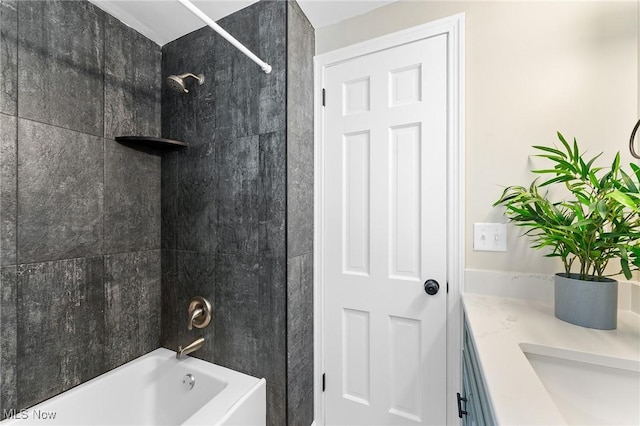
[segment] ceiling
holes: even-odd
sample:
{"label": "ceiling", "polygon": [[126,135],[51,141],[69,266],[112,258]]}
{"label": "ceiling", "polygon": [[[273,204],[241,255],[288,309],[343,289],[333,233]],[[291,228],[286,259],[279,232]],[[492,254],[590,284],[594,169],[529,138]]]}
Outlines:
{"label": "ceiling", "polygon": [[[167,43],[204,26],[203,22],[195,16],[177,1],[167,0],[88,0],[102,9],[160,45]],[[378,7],[391,3],[398,0],[297,0],[315,29],[323,27],[367,12]],[[216,21],[245,7],[255,2],[255,0],[191,0],[195,5],[211,18]]]}

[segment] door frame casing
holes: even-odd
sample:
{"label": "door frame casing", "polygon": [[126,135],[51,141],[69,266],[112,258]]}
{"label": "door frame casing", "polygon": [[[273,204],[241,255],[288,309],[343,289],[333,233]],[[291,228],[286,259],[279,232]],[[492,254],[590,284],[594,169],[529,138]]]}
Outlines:
{"label": "door frame casing", "polygon": [[447,348],[446,401],[447,424],[459,424],[456,395],[461,390],[461,363],[462,315],[461,294],[464,288],[465,244],[464,220],[465,216],[464,195],[464,142],[464,13],[451,16],[319,55],[314,58],[314,112],[315,122],[314,143],[315,147],[314,160],[314,417],[314,425],[324,425],[325,405],[322,388],[324,365],[324,259],[322,254],[326,245],[323,238],[324,226],[323,208],[324,204],[324,111],[322,103],[322,91],[324,87],[324,73],[327,68],[355,58],[438,35],[446,34],[448,42],[447,87],[447,207],[449,220],[447,224],[447,277],[448,283],[447,306]]}

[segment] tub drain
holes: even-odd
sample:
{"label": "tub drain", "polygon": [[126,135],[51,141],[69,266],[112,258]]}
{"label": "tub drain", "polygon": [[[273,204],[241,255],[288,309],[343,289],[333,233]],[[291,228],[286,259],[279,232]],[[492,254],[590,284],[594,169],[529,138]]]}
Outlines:
{"label": "tub drain", "polygon": [[195,383],[195,377],[191,374],[189,373],[184,376],[182,381],[183,385],[183,386],[186,390],[190,390],[194,387]]}

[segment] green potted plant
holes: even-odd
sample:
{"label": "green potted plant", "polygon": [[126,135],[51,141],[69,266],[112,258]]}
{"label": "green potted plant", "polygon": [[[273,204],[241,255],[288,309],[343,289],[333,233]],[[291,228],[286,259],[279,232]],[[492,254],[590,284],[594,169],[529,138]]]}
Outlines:
{"label": "green potted plant", "polygon": [[[620,166],[620,156],[618,152],[609,168],[598,167],[594,164],[601,154],[586,160],[575,139],[571,146],[558,131],[561,147],[533,146],[539,153],[535,156],[544,158],[552,163],[552,167],[532,171],[542,176],[527,186],[508,186],[493,206],[504,205],[509,221],[525,229],[524,234],[532,239],[531,248],[548,249],[547,257],[559,257],[564,265],[564,272],[555,275],[555,314],[559,319],[586,327],[601,329],[615,329],[617,325],[617,281],[604,275],[610,261],[616,258],[620,260],[620,271],[628,280],[640,264],[640,250],[637,243],[640,236],[639,192],[640,168],[630,163],[632,173],[627,173]],[[562,192],[567,195],[565,199],[554,201],[549,198],[548,189],[559,185],[563,187]]]}

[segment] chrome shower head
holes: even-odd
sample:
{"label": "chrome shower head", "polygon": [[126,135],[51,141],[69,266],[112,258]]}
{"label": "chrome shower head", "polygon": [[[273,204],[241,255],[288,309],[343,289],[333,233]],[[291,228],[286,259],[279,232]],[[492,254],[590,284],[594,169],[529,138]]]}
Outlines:
{"label": "chrome shower head", "polygon": [[190,77],[195,78],[199,86],[204,84],[204,75],[202,74],[196,75],[192,73],[186,73],[179,75],[171,75],[167,78],[167,82],[170,88],[178,92],[183,93],[188,93],[189,91],[185,85],[185,78]]}

